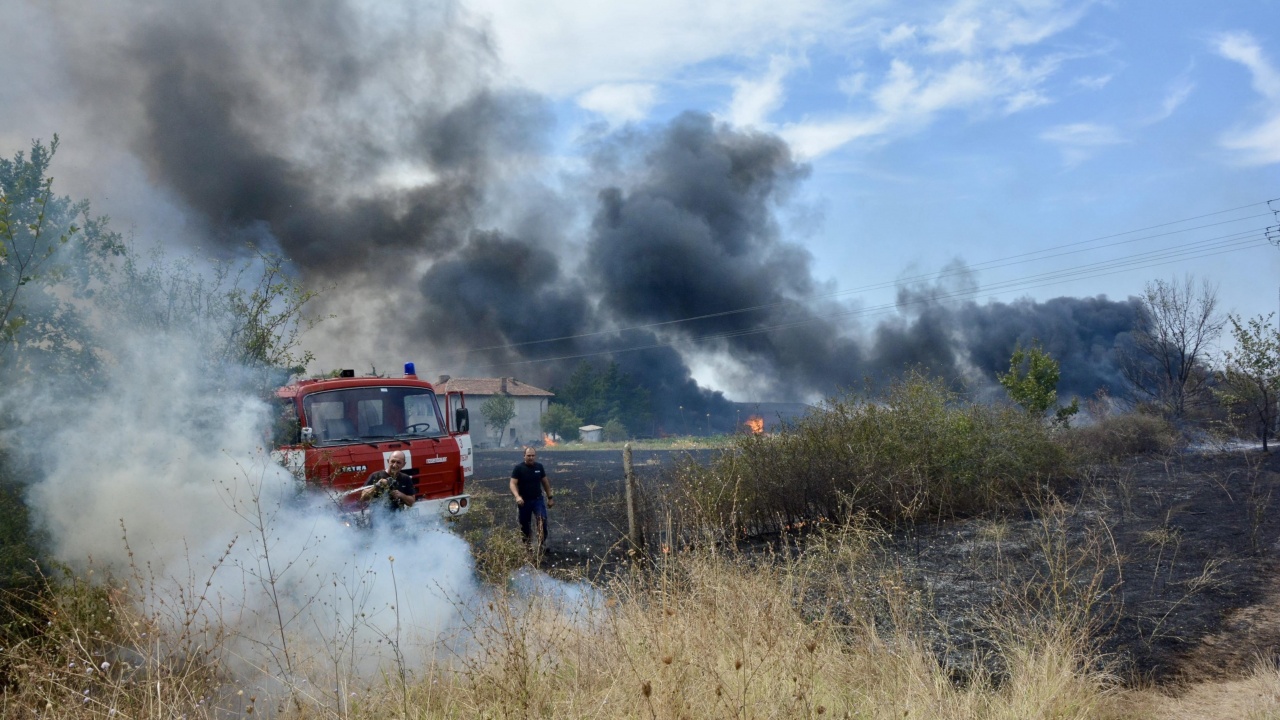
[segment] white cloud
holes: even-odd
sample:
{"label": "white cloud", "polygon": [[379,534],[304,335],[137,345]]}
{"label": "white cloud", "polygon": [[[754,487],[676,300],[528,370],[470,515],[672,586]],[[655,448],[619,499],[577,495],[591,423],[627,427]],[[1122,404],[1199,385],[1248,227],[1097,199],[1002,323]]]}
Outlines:
{"label": "white cloud", "polygon": [[[839,81],[839,89],[850,97],[868,95],[871,107],[860,112],[787,124],[779,130],[803,157],[816,157],[859,139],[916,131],[933,122],[944,112],[959,110],[1013,114],[1051,102],[1041,86],[1067,57],[1055,54],[1031,61],[1013,49],[1037,43],[1078,23],[1089,3],[1066,3],[1053,0],[959,0],[936,23],[919,25],[900,23],[880,36],[880,48],[896,54],[877,86],[864,71]],[[1085,79],[1086,83],[1100,88],[1110,80],[1110,75]],[[923,55],[915,40],[925,40]]]}
{"label": "white cloud", "polygon": [[1152,124],[1160,122],[1172,116],[1176,111],[1189,97],[1195,88],[1195,85],[1187,76],[1183,75],[1173,81],[1168,88],[1162,100],[1160,109],[1151,117],[1145,120],[1142,124]]}
{"label": "white cloud", "polygon": [[659,82],[677,71],[714,58],[759,53],[763,49],[802,45],[845,31],[866,5],[830,0],[792,0],[783,4],[768,0],[705,0],[696,4],[679,0],[651,0],[645,3],[584,3],[579,0],[471,0],[467,7],[490,26],[498,53],[513,79],[527,87],[555,98],[572,96],[601,84],[636,82]]}
{"label": "white cloud", "polygon": [[1252,35],[1242,32],[1221,34],[1216,40],[1216,50],[1224,57],[1244,65],[1251,72],[1253,88],[1265,99],[1265,117],[1256,127],[1233,130],[1225,134],[1219,142],[1223,147],[1236,153],[1242,163],[1253,165],[1280,163],[1280,74],[1267,58],[1262,49]]}
{"label": "white cloud", "polygon": [[[1033,60],[1020,57],[1021,50],[1076,24],[1091,0],[946,0],[942,10],[896,10],[881,1],[797,0],[779,5],[771,0],[710,0],[700,3],[654,0],[648,4],[581,3],[576,0],[472,0],[470,8],[491,25],[497,51],[515,81],[555,98],[576,95],[579,104],[614,120],[637,119],[649,110],[659,89],[674,93],[673,79],[687,86],[691,67],[717,60],[716,72],[769,58],[768,70],[759,76],[712,80],[731,84],[733,95],[724,111],[727,121],[780,132],[799,143],[798,152],[812,157],[859,138],[918,130],[950,109],[1011,114],[1050,102],[1041,86],[1063,57]],[[852,110],[779,122],[776,118],[787,99],[790,76],[811,48],[822,45],[848,53],[877,45],[892,56],[888,70],[860,69],[834,83],[853,103]]]}
{"label": "white cloud", "polygon": [[1243,163],[1253,165],[1280,163],[1280,113],[1276,113],[1269,119],[1256,127],[1227,134],[1221,141],[1223,147],[1239,153]]}
{"label": "white cloud", "polygon": [[972,55],[991,50],[1003,52],[1017,47],[1035,44],[1076,24],[1089,6],[1089,2],[1068,2],[1058,0],[960,0],[937,22],[925,29],[924,33],[929,39],[927,50],[936,53],[956,53]]}
{"label": "white cloud", "polygon": [[864,72],[857,72],[850,75],[840,78],[837,84],[838,89],[847,96],[852,98],[860,95],[864,92],[867,81],[867,74]]}
{"label": "white cloud", "polygon": [[1058,145],[1067,165],[1074,166],[1093,156],[1102,148],[1127,142],[1120,132],[1112,126],[1093,123],[1073,123],[1051,127],[1040,134],[1041,139]]}
{"label": "white cloud", "polygon": [[909,24],[903,23],[882,34],[880,40],[880,48],[883,50],[891,50],[897,47],[916,41],[917,37],[917,28]]}
{"label": "white cloud", "polygon": [[1055,143],[1085,147],[1097,147],[1117,144],[1125,141],[1119,133],[1113,126],[1090,123],[1075,123],[1056,126],[1045,130],[1041,135],[1042,139]]}
{"label": "white cloud", "polygon": [[882,83],[870,91],[873,108],[863,114],[812,120],[785,126],[780,132],[795,145],[798,155],[810,158],[829,152],[847,143],[872,136],[914,131],[932,122],[942,113],[952,110],[995,108],[1009,114],[1049,102],[1037,87],[1056,66],[1053,62],[1028,67],[1016,56],[998,56],[993,58],[965,60],[939,70],[919,69],[904,60],[894,60]]}
{"label": "white cloud", "polygon": [[577,101],[580,107],[602,115],[611,123],[615,124],[642,120],[656,102],[658,93],[655,85],[647,83],[627,83],[625,84],[605,84],[599,85],[580,95]]}
{"label": "white cloud", "polygon": [[828,153],[853,141],[878,136],[887,132],[891,121],[888,116],[881,115],[858,118],[843,118],[824,121],[805,122],[786,125],[778,129],[778,133],[790,146],[799,159],[812,159]]}
{"label": "white cloud", "polygon": [[1280,74],[1269,62],[1255,39],[1249,33],[1238,32],[1234,33],[1224,33],[1217,38],[1217,50],[1223,57],[1240,63],[1250,70],[1253,78],[1253,87],[1260,94],[1271,101],[1280,102]]}
{"label": "white cloud", "polygon": [[1076,78],[1073,82],[1080,87],[1089,90],[1098,90],[1104,88],[1113,79],[1113,75],[1109,74],[1095,76],[1084,76]]}
{"label": "white cloud", "polygon": [[739,79],[734,81],[734,94],[726,118],[737,126],[757,126],[765,124],[769,115],[781,105],[785,97],[784,81],[792,70],[803,62],[784,56],[775,55],[771,58],[768,70],[763,77],[752,80]]}

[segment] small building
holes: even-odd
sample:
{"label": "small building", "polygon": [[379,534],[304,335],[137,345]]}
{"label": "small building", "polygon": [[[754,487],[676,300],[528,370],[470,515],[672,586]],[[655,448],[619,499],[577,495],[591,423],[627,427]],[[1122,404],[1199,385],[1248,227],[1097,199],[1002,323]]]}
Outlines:
{"label": "small building", "polygon": [[[554,393],[519,381],[513,377],[489,378],[453,378],[443,374],[434,385],[437,394],[461,391],[466,395],[466,405],[469,410],[473,441],[477,447],[512,447],[542,440],[541,419]],[[515,415],[504,429],[490,428],[480,410],[484,402],[495,395],[510,396],[514,402]]]}
{"label": "small building", "polygon": [[582,442],[601,442],[603,427],[596,425],[587,425],[579,428],[579,437]]}

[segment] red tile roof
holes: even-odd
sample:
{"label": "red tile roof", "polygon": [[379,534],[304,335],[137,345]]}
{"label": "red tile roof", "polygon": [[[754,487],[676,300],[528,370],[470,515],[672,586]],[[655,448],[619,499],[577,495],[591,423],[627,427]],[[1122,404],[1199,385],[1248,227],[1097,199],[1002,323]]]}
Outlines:
{"label": "red tile roof", "polygon": [[443,375],[438,382],[434,383],[434,387],[438,394],[453,391],[460,391],[470,395],[499,395],[553,397],[554,393],[519,381],[514,378],[453,378]]}

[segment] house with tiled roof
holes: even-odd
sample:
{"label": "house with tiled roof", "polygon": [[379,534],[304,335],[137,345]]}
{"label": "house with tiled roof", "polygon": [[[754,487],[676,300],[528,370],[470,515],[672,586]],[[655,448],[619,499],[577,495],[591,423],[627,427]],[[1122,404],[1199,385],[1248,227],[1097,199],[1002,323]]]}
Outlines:
{"label": "house with tiled roof", "polygon": [[[437,394],[461,391],[466,395],[466,405],[470,411],[473,440],[478,447],[510,447],[542,440],[541,419],[554,393],[519,381],[513,377],[489,378],[458,378],[442,375],[434,385]],[[514,402],[515,414],[506,428],[490,428],[480,411],[483,402],[496,395],[510,396]]]}

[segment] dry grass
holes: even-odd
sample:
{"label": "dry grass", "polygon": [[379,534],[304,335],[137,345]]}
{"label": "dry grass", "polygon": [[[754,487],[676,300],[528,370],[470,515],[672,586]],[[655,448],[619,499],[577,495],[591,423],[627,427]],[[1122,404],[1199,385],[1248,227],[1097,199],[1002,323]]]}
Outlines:
{"label": "dry grass", "polygon": [[1250,677],[1220,682],[1207,682],[1179,688],[1173,693],[1152,690],[1132,693],[1124,700],[1130,717],[1147,717],[1173,720],[1280,720],[1280,670],[1272,663],[1260,662]]}
{"label": "dry grass", "polygon": [[298,667],[294,685],[262,690],[262,678],[247,677],[208,629],[197,635],[130,610],[136,600],[90,583],[72,582],[45,600],[76,596],[73,606],[45,607],[56,631],[28,627],[28,638],[0,649],[6,684],[0,707],[4,717],[119,718],[212,718],[222,713],[300,718],[472,717],[769,718],[1120,718],[1134,700],[1099,669],[1079,628],[1049,618],[1002,633],[999,677],[978,669],[959,683],[925,641],[919,603],[878,560],[876,531],[851,525],[822,535],[801,549],[766,557],[706,552],[671,555],[660,566],[628,572],[596,587],[558,582],[530,573],[491,590],[486,600],[473,605],[457,635],[442,641],[432,662],[410,670],[404,684],[393,666],[343,685],[342,693],[313,692],[334,682],[321,665]]}
{"label": "dry grass", "polygon": [[[882,553],[882,532],[859,515],[835,528],[828,519],[800,545],[751,554],[712,541],[660,555],[594,584],[553,580],[522,565],[527,557],[513,532],[493,532],[494,518],[481,504],[456,528],[472,540],[483,591],[475,597],[455,598],[460,618],[452,632],[431,641],[422,663],[404,659],[398,615],[392,655],[373,668],[355,659],[357,620],[330,632],[330,646],[286,633],[282,622],[255,640],[290,654],[255,667],[239,652],[245,637],[207,612],[206,579],[195,575],[176,588],[134,568],[125,579],[59,576],[5,600],[0,623],[0,718],[213,718],[258,716],[352,720],[371,718],[868,718],[1009,719],[1280,718],[1280,672],[1265,663],[1246,680],[1189,687],[1178,693],[1121,687],[1094,649],[1094,607],[1111,589],[1103,580],[1116,549],[1104,527],[1075,544],[1067,542],[1072,511],[1050,494],[1041,499],[1037,571],[1017,579],[999,603],[1003,615],[985,618],[993,639],[989,647],[961,649],[975,660],[958,669],[944,629],[929,614],[930,603]],[[937,392],[924,392],[925,411],[887,419],[881,411],[849,408],[865,431],[873,421],[942,417],[955,435],[938,447],[960,447],[979,430],[1004,439],[1015,429],[937,402]],[[920,472],[900,473],[927,497],[996,497],[1020,488],[977,484],[951,472],[969,456],[933,458]],[[1025,435],[1026,458],[1008,461],[1040,478],[1061,466],[1040,435]],[[704,495],[703,519],[733,517],[740,509],[733,485],[719,482],[719,494]],[[1179,537],[1167,524],[1145,535],[1168,565],[1176,563]],[[920,436],[928,422],[910,433],[881,433],[876,467],[891,468],[897,438]],[[978,533],[981,541],[1002,544],[1009,535],[1008,521],[992,520]],[[916,500],[898,495],[898,513],[908,515]]]}

